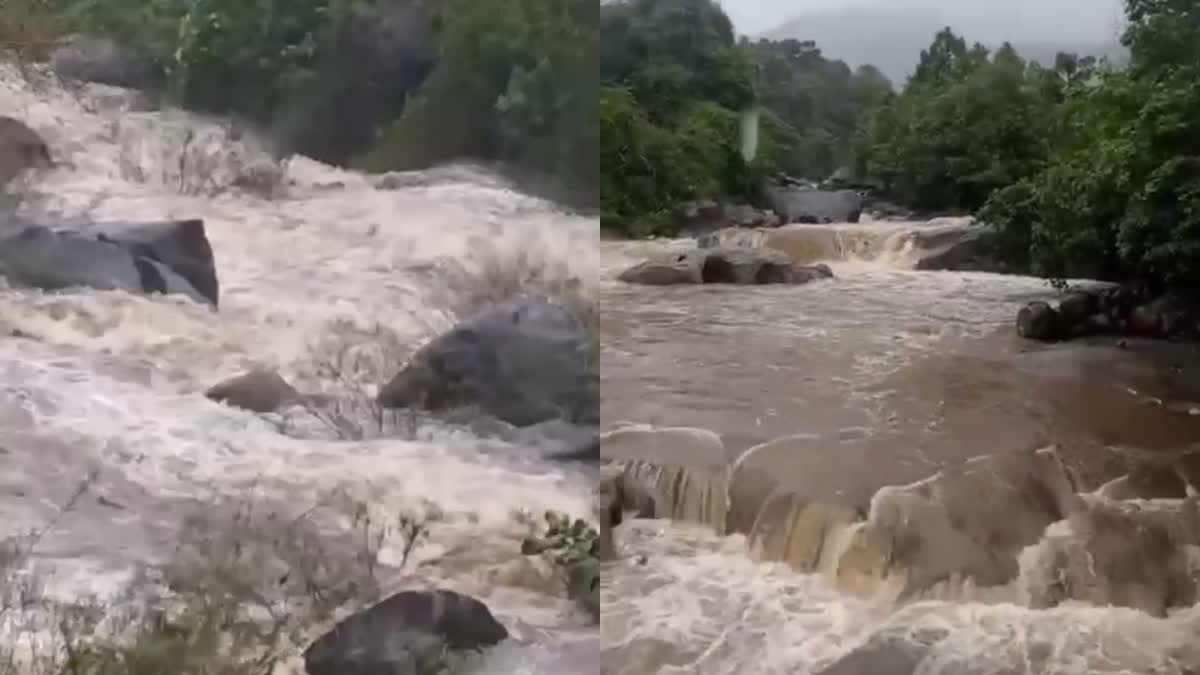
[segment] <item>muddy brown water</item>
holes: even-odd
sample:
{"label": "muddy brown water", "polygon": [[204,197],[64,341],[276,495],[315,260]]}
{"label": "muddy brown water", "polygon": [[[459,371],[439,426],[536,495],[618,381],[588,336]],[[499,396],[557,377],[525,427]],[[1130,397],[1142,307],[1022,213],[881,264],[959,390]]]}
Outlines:
{"label": "muddy brown water", "polygon": [[[1022,303],[1056,296],[1042,279],[974,273],[912,271],[885,253],[897,226],[889,225],[872,241],[869,227],[851,226],[857,239],[867,241],[874,261],[853,260],[829,246],[829,228],[822,228],[809,247],[811,259],[831,261],[837,278],[797,287],[637,287],[611,281],[621,269],[643,257],[690,242],[602,242],[602,422],[610,430],[623,422],[703,428],[721,435],[730,463],[752,446],[789,436],[786,449],[772,454],[771,479],[805,497],[864,510],[879,487],[910,484],[970,458],[1058,444],[1084,490],[1146,461],[1173,464],[1200,486],[1200,464],[1190,452],[1200,440],[1200,350],[1194,345],[1100,339],[1053,345],[1030,344],[1014,336],[1013,317]],[[647,563],[616,562],[605,576],[605,667],[611,673],[813,673],[887,615],[823,585],[819,579],[747,561],[741,537],[720,538],[688,524],[653,521],[634,525],[624,536],[628,555]],[[1033,610],[1019,610],[1000,623],[1012,630],[1041,621]],[[931,613],[985,611],[970,603],[947,603]],[[1078,659],[1060,672],[1085,672],[1096,664]],[[747,531],[748,525],[729,522],[730,532]],[[775,603],[780,594],[793,599],[789,607]],[[763,647],[774,640],[777,648],[764,656]]]}

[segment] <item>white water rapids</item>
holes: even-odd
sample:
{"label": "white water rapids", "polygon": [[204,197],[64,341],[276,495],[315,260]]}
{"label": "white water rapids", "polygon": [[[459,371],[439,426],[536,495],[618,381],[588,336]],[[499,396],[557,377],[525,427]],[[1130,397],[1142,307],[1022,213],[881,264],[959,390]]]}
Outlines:
{"label": "white water rapids", "polygon": [[[619,272],[643,259],[695,246],[693,241],[601,242],[602,422],[610,430],[623,423],[700,428],[718,433],[734,457],[747,447],[792,434],[808,434],[836,467],[868,475],[890,469],[835,460],[864,439],[880,438],[875,449],[892,457],[940,438],[972,455],[1030,442],[1044,411],[1027,406],[1038,370],[1073,376],[1079,370],[1103,383],[1116,360],[1110,353],[1098,360],[1079,347],[1055,351],[1027,350],[1012,337],[1012,318],[1023,302],[1053,295],[1043,280],[981,273],[921,272],[906,268],[897,233],[918,224],[868,224],[813,227],[813,260],[829,260],[836,278],[803,286],[708,286],[646,287],[616,282]],[[892,597],[860,598],[839,592],[822,576],[798,574],[785,565],[753,562],[743,535],[720,537],[708,526],[656,520],[631,520],[617,529],[619,558],[602,569],[602,672],[608,675],[814,675],[883,635],[883,657],[831,672],[840,675],[1188,675],[1200,672],[1200,606],[1174,610],[1164,619],[1133,610],[1068,602],[1049,610],[1029,609],[1008,589],[993,594],[949,592],[897,609]],[[1046,412],[1047,428],[1056,432],[1103,423],[1103,414],[1122,413],[1066,388],[1082,415]],[[1127,435],[1137,439],[1158,433],[1151,423],[1133,419]],[[928,652],[913,648],[931,635],[945,638]],[[1023,579],[1039,574],[1036,562],[1022,559]],[[898,484],[934,473],[932,461]],[[908,652],[923,656],[908,663],[898,656]],[[871,255],[859,255],[861,239]]]}
{"label": "white water rapids", "polygon": [[[596,278],[597,221],[561,213],[544,202],[518,194],[482,170],[456,167],[406,175],[398,189],[375,189],[367,177],[296,157],[284,163],[280,190],[270,197],[234,185],[273,180],[271,162],[247,135],[221,120],[207,120],[177,111],[130,112],[120,109],[125,93],[97,88],[74,93],[53,85],[33,86],[11,71],[0,72],[0,113],[24,121],[45,137],[60,168],[29,178],[25,189],[37,209],[101,220],[205,219],[222,287],[219,313],[182,299],[87,291],[56,294],[0,289],[0,505],[6,522],[0,534],[12,535],[47,524],[89,470],[99,472],[87,495],[38,544],[34,560],[48,572],[48,591],[65,597],[114,594],[139,562],[159,559],[170,551],[187,500],[250,499],[304,510],[334,488],[348,489],[385,515],[432,502],[444,516],[415,554],[404,584],[445,586],[483,599],[516,636],[485,667],[491,673],[589,673],[598,655],[598,637],[555,588],[535,588],[509,569],[526,531],[513,514],[554,509],[590,519],[594,475],[521,457],[521,449],[486,441],[461,428],[425,425],[409,440],[342,441],[314,434],[282,434],[276,421],[209,402],[200,392],[255,365],[275,369],[303,391],[332,388],[316,366],[341,344],[362,351],[375,366],[346,374],[364,388],[383,383],[404,354],[453,323],[469,292],[510,267],[536,270],[550,280],[578,279],[586,294]],[[291,424],[312,426],[302,412],[293,412]],[[384,549],[383,561],[396,561],[398,551]]]}

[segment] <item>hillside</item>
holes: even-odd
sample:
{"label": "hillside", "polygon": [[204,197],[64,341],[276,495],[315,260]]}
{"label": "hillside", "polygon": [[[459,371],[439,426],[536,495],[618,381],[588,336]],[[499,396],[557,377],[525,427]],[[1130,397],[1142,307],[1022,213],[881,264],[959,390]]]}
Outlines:
{"label": "hillside", "polygon": [[[876,65],[895,85],[902,85],[914,67],[921,51],[929,45],[934,35],[947,24],[969,40],[977,39],[970,30],[961,28],[961,19],[933,7],[896,9],[887,7],[860,6],[834,10],[813,11],[794,18],[758,36],[774,40],[788,39],[813,40],[827,58],[842,60],[853,67],[865,64]],[[1059,41],[1042,34],[1035,39],[1012,40],[1014,46],[1023,56],[1048,65],[1052,64],[1055,54],[1061,51],[1072,52],[1082,55],[1105,56],[1113,60],[1124,59],[1124,50],[1115,39],[1098,30],[1095,40],[1084,40],[1077,36]]]}

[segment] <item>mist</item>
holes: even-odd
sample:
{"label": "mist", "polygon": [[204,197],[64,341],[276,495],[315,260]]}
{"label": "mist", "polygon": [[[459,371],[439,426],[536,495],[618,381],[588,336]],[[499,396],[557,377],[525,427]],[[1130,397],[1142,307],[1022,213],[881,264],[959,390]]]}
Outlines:
{"label": "mist", "polygon": [[1122,15],[1122,0],[1008,0],[1002,3],[991,0],[720,0],[740,33],[751,36],[769,31],[788,21],[815,12],[823,13],[850,8],[872,8],[888,14],[911,11],[953,28],[973,40],[990,43],[1008,40],[1075,43],[1110,42],[1119,35]]}

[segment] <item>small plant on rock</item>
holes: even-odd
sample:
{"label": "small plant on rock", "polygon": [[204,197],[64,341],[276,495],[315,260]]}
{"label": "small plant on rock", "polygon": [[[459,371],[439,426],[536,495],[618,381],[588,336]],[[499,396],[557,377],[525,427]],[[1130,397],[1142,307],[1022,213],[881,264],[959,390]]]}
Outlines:
{"label": "small plant on rock", "polygon": [[572,520],[568,515],[548,511],[545,515],[546,527],[542,535],[527,537],[522,544],[522,555],[547,555],[564,573],[568,595],[597,620],[599,616],[599,540],[597,530],[581,519]]}

